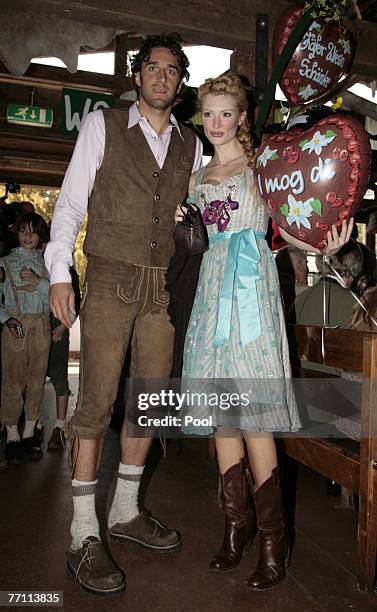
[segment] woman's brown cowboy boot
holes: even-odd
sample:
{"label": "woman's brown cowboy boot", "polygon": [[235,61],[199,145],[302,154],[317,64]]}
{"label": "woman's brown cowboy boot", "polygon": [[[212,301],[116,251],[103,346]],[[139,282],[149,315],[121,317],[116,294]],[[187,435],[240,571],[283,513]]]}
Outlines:
{"label": "woman's brown cowboy boot", "polygon": [[248,469],[248,460],[245,456],[236,464],[229,468],[225,474],[220,476],[222,487],[222,496],[223,508],[225,516],[225,530],[223,543],[221,548],[212,559],[210,565],[211,570],[219,572],[230,570],[238,566],[243,554],[248,550],[257,531],[253,512],[252,510],[250,494],[246,473]]}
{"label": "woman's brown cowboy boot", "polygon": [[284,510],[279,475],[279,469],[277,466],[272,472],[272,476],[253,492],[257,524],[260,540],[259,560],[256,570],[249,579],[248,586],[254,590],[263,590],[271,588],[277,585],[284,579],[289,555],[289,543],[288,532],[284,516]]}

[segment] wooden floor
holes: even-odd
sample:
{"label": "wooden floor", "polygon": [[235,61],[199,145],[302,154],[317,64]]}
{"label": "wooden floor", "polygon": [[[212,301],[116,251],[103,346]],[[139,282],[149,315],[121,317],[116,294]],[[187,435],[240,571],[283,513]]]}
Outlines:
{"label": "wooden floor", "polygon": [[[295,548],[287,579],[280,587],[266,593],[253,593],[247,590],[246,581],[255,566],[257,557],[257,541],[237,570],[224,575],[211,573],[208,568],[209,557],[219,545],[222,531],[222,515],[217,506],[215,464],[206,458],[206,447],[203,441],[184,441],[180,455],[177,441],[169,444],[167,458],[159,460],[147,490],[146,504],[162,521],[181,531],[184,545],[181,551],[164,555],[143,550],[131,544],[111,544],[114,558],[127,574],[127,590],[117,598],[103,599],[84,593],[65,571],[65,550],[69,543],[69,527],[71,512],[70,484],[66,456],[47,452],[40,463],[9,467],[0,473],[0,590],[55,590],[64,592],[64,610],[84,612],[121,610],[125,612],[215,612],[228,610],[264,612],[342,612],[346,611],[373,612],[377,609],[377,596],[358,593],[355,580],[356,512],[337,508],[340,499],[327,496],[325,480],[306,469],[300,469],[298,482]],[[117,432],[109,430],[104,460],[99,479],[98,511],[104,526],[108,492],[113,484],[119,453]],[[51,384],[46,384],[47,438],[52,428],[51,407],[54,399]],[[157,442],[154,455],[157,463],[160,454]],[[75,374],[72,379],[73,388],[77,383]]]}

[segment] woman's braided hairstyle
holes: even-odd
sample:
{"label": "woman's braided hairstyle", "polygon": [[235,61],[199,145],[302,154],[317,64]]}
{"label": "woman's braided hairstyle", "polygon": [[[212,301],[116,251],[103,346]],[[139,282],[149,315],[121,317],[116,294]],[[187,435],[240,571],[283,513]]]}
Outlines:
{"label": "woman's braided hairstyle", "polygon": [[[238,108],[241,114],[244,110],[247,113],[249,106],[246,90],[240,78],[234,74],[229,74],[207,79],[198,89],[198,96],[199,108],[201,108],[203,97],[208,94],[221,95],[230,95],[236,98]],[[254,150],[250,124],[246,113],[244,120],[238,128],[237,133],[237,138],[243,147],[246,156],[249,164],[252,165],[254,161]]]}

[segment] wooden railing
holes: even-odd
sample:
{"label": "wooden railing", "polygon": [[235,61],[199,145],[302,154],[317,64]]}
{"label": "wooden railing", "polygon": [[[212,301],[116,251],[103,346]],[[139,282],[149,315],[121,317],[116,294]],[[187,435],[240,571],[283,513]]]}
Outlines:
{"label": "wooden railing", "polygon": [[[304,434],[286,438],[284,442],[286,454],[299,462],[346,487],[359,496],[358,535],[358,569],[357,580],[361,591],[370,592],[374,590],[376,578],[377,534],[377,334],[344,329],[324,329],[306,326],[288,325],[288,332],[294,376],[313,376],[313,371],[309,370],[308,361],[345,370],[360,373],[362,386],[360,412],[361,416],[361,433],[359,449],[350,450],[335,439],[320,439]],[[329,412],[333,410],[334,406],[328,406]]]}

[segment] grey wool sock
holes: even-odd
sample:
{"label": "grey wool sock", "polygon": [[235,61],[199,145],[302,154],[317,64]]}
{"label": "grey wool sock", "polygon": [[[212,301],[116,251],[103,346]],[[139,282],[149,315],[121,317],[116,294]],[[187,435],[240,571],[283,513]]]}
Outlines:
{"label": "grey wool sock", "polygon": [[70,530],[72,539],[71,550],[76,550],[82,547],[82,541],[89,536],[93,536],[100,539],[99,530],[99,524],[95,509],[95,491],[98,480],[90,481],[91,482],[75,480],[72,480],[73,506],[74,512]]}
{"label": "grey wool sock", "polygon": [[121,463],[119,465],[117,484],[113,500],[108,519],[108,527],[110,528],[118,523],[124,523],[128,522],[132,519],[139,513],[138,503],[138,499],[140,480],[145,466],[134,466]]}

